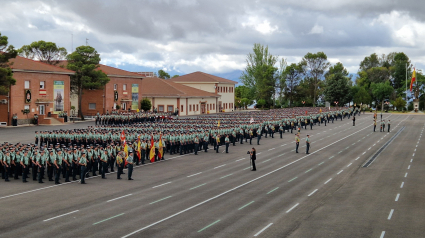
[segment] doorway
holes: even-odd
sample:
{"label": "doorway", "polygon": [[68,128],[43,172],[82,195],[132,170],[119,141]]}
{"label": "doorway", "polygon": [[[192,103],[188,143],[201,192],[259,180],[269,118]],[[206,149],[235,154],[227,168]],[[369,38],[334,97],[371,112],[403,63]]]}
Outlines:
{"label": "doorway", "polygon": [[206,112],[206,104],[205,103],[201,103],[201,114],[205,114]]}
{"label": "doorway", "polygon": [[45,105],[39,105],[39,115],[45,115]]}

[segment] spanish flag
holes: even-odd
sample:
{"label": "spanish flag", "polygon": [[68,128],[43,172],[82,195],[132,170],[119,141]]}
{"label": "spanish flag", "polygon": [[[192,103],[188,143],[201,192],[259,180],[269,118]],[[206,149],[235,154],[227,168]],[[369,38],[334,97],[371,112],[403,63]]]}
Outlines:
{"label": "spanish flag", "polygon": [[415,67],[412,75],[412,77],[410,87],[410,91],[412,91],[413,85],[414,81],[415,83],[416,78],[416,74]]}
{"label": "spanish flag", "polygon": [[150,158],[150,161],[153,162],[155,161],[155,149],[153,135],[151,138],[151,139],[150,156],[149,154]]}
{"label": "spanish flag", "polygon": [[161,159],[162,159],[163,152],[162,137],[162,133],[160,136],[158,150],[158,158]]}
{"label": "spanish flag", "polygon": [[123,142],[124,147],[125,159],[125,167],[127,164],[127,160],[126,160],[128,156],[128,147],[125,140]]}
{"label": "spanish flag", "polygon": [[137,153],[139,160],[141,157],[141,149],[140,134],[138,137],[137,152]]}
{"label": "spanish flag", "polygon": [[218,127],[220,127],[220,120],[218,120],[217,128]]}

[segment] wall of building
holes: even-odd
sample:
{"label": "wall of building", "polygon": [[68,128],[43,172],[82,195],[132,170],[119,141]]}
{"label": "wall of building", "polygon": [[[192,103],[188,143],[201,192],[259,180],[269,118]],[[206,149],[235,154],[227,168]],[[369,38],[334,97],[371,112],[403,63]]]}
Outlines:
{"label": "wall of building", "polygon": [[[13,76],[16,80],[16,85],[11,86],[10,95],[10,113],[8,123],[10,126],[12,115],[17,113],[18,119],[18,123],[21,124],[27,123],[27,115],[24,115],[21,111],[27,106],[29,106],[30,113],[28,114],[28,118],[33,118],[35,114],[40,114],[39,109],[40,104],[36,104],[37,99],[52,101],[53,102],[55,98],[54,91],[54,81],[64,81],[64,95],[62,95],[63,105],[63,111],[68,112],[70,111],[70,76],[68,75],[55,74],[37,73],[15,72]],[[29,89],[31,90],[31,103],[25,103],[25,81],[30,81]],[[45,104],[45,116],[49,113],[54,113],[54,103]],[[45,95],[40,95],[40,82],[43,81],[45,86]]]}
{"label": "wall of building", "polygon": [[[87,116],[91,116],[96,115],[97,111],[102,114],[109,112],[109,113],[114,110],[116,105],[120,105],[122,111],[124,102],[126,105],[126,110],[131,109],[132,101],[128,101],[132,99],[132,85],[137,83],[137,96],[138,94],[137,103],[137,109],[140,109],[140,101],[142,100],[141,85],[141,79],[132,78],[110,77],[110,81],[104,87],[104,89],[94,90],[84,90],[83,98],[82,103],[82,108],[83,114]],[[89,109],[90,104],[95,104],[95,109]],[[118,100],[115,101],[115,90],[118,94]],[[126,85],[126,88],[123,86]]]}
{"label": "wall of building", "polygon": [[[180,83],[187,86],[188,86],[205,91],[212,93],[216,93],[215,90],[214,85],[215,87],[215,83]],[[177,81],[176,83],[178,83]]]}
{"label": "wall of building", "polygon": [[222,96],[218,100],[222,102],[222,106],[225,112],[232,112],[230,111],[234,110],[234,89],[235,85],[231,84],[227,84],[219,83],[217,86],[217,93]]}
{"label": "wall of building", "polygon": [[165,98],[155,97],[154,100],[151,98],[150,98],[152,105],[152,109],[155,108],[160,112],[160,106],[164,107],[163,108],[163,112],[169,112],[168,109],[169,106],[172,106],[173,108],[171,111],[173,114],[178,105],[178,101],[177,98]]}

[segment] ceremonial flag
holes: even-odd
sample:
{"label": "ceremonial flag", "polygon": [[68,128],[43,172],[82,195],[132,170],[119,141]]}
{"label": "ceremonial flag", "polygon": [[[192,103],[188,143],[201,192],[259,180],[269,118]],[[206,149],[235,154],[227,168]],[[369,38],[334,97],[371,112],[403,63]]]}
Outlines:
{"label": "ceremonial flag", "polygon": [[251,123],[255,122],[254,121],[253,117],[251,117],[250,122]]}
{"label": "ceremonial flag", "polygon": [[126,138],[125,137],[124,129],[121,134],[120,138],[122,142],[125,141]]}
{"label": "ceremonial flag", "polygon": [[155,161],[155,152],[154,141],[153,136],[152,134],[151,140],[150,155],[150,161],[153,162]]}
{"label": "ceremonial flag", "polygon": [[141,157],[141,148],[140,135],[138,137],[137,152],[139,160]]}
{"label": "ceremonial flag", "polygon": [[412,91],[413,83],[415,82],[416,78],[416,74],[415,67],[412,75],[412,77],[410,87],[410,91]]}
{"label": "ceremonial flag", "polygon": [[322,109],[320,109],[320,113],[322,113]]}
{"label": "ceremonial flag", "polygon": [[158,158],[161,159],[162,159],[163,152],[162,137],[162,133],[160,136],[158,150]]}
{"label": "ceremonial flag", "polygon": [[220,127],[220,120],[218,120],[217,128],[218,127]]}
{"label": "ceremonial flag", "polygon": [[123,141],[124,145],[123,143],[124,147],[125,159],[125,167],[127,164],[128,151],[128,147],[125,140]]}

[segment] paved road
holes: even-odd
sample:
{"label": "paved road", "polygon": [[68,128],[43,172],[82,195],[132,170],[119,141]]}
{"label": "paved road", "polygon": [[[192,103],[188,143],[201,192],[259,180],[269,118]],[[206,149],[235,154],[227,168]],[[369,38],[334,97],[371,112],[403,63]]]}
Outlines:
{"label": "paved road", "polygon": [[[116,174],[108,174],[106,181],[96,177],[87,180],[88,184],[67,183],[56,186],[49,183],[41,185],[32,182],[24,184],[16,180],[7,184],[2,183],[0,191],[0,237],[176,237],[422,237],[425,231],[423,210],[424,205],[423,164],[424,147],[421,139],[425,121],[423,116],[386,115],[392,122],[392,132],[373,132],[371,115],[358,116],[355,128],[348,119],[301,132],[303,139],[308,132],[312,142],[311,154],[294,153],[294,135],[286,132],[283,139],[262,138],[260,147],[255,145],[258,152],[257,171],[251,171],[246,153],[252,146],[245,144],[230,147],[230,153],[202,152],[198,155],[168,156],[166,161],[137,167],[134,172],[134,181],[116,180]],[[391,142],[368,168],[360,167],[396,134],[403,129]],[[299,150],[304,153],[305,146]]]}

